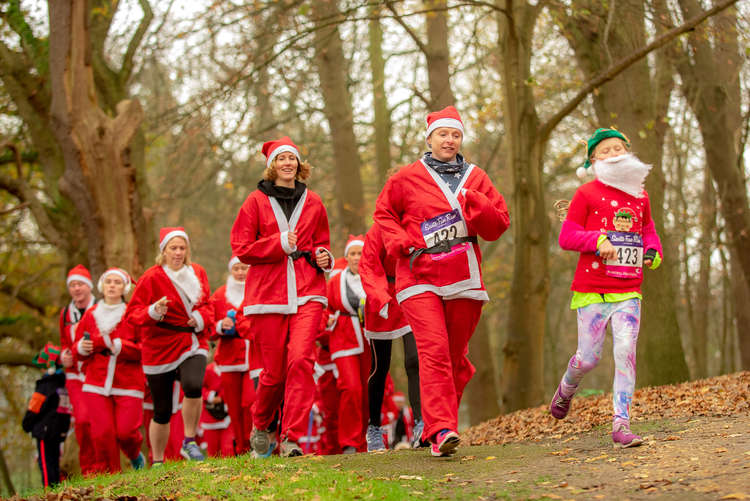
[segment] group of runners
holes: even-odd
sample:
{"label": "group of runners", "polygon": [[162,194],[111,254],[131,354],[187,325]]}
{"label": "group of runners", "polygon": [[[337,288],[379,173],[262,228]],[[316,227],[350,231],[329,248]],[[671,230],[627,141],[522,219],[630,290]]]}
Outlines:
{"label": "group of runners", "polygon": [[[464,389],[475,371],[468,357],[468,345],[488,296],[482,276],[480,240],[495,241],[508,229],[511,220],[504,200],[485,171],[465,160],[461,153],[465,125],[454,107],[428,113],[425,137],[429,152],[391,175],[377,198],[372,225],[365,235],[349,235],[342,258],[336,260],[330,248],[328,215],[320,196],[305,186],[312,169],[289,136],[262,145],[266,161],[261,180],[240,207],[229,237],[232,254],[226,282],[212,294],[204,268],[192,261],[190,236],[183,227],[161,228],[157,262],[135,281],[123,268],[108,268],[95,284],[103,299],[94,301],[91,274],[80,264],[70,271],[66,282],[73,301],[60,312],[60,348],[48,345],[36,361],[49,371],[39,382],[55,380],[57,385],[39,385],[29,404],[28,428],[41,443],[39,455],[46,483],[55,483],[54,453],[34,427],[47,407],[64,414],[69,396],[83,474],[120,471],[120,451],[137,468],[145,467],[140,426],[145,426],[152,468],[171,458],[204,459],[203,440],[210,454],[252,454],[257,457],[366,452],[393,446],[384,433],[383,419],[402,422],[411,447],[425,446],[433,456],[451,456],[460,444],[458,410]],[[583,374],[597,364],[607,323],[611,320],[615,338],[615,395],[614,442],[627,447],[641,441],[629,429],[629,405],[633,390],[642,265],[658,265],[662,256],[642,182],[649,169],[628,152],[628,138],[613,129],[598,129],[587,144],[587,166],[592,162],[597,179],[582,186],[573,198],[560,237],[561,247],[582,253],[572,288],[579,319],[579,345],[549,407],[554,417],[564,418]],[[393,339],[402,338],[410,406],[395,403],[389,372]]]}

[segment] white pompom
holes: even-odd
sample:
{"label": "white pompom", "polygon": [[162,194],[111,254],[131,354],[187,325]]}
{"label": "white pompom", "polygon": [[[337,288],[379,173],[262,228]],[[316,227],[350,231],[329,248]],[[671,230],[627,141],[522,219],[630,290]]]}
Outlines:
{"label": "white pompom", "polygon": [[582,166],[576,169],[576,173],[577,177],[584,180],[588,173],[588,169],[587,169]]}

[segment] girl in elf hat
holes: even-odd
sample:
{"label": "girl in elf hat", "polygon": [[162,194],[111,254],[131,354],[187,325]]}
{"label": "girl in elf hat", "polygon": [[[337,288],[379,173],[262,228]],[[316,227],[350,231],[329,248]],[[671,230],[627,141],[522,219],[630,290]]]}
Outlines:
{"label": "girl in elf hat", "polygon": [[629,447],[641,444],[643,439],[630,431],[630,407],[635,381],[636,345],[640,321],[642,271],[644,266],[654,269],[661,263],[662,247],[652,219],[648,195],[644,189],[644,181],[651,167],[643,163],[628,151],[630,144],[625,135],[614,129],[599,128],[587,142],[587,157],[583,168],[577,169],[580,177],[590,169],[597,178],[578,188],[567,210],[559,238],[562,249],[579,252],[580,256],[571,287],[573,296],[570,307],[578,312],[578,348],[570,361],[549,407],[550,413],[557,419],[563,419],[569,412],[571,401],[584,375],[596,366],[600,358],[607,325],[612,325],[615,368],[613,391],[614,414],[612,438],[616,446]]}
{"label": "girl in elf hat", "polygon": [[465,161],[460,152],[464,127],[457,110],[450,106],[427,116],[426,141],[431,150],[416,162],[402,168],[387,181],[377,200],[374,219],[383,232],[383,242],[389,255],[397,257],[395,276],[396,297],[414,334],[418,350],[422,412],[424,419],[424,438],[430,440],[432,456],[453,455],[459,443],[458,426],[458,407],[465,387],[475,371],[467,357],[469,340],[479,320],[482,307],[489,297],[482,281],[481,255],[477,239],[496,240],[509,226],[509,216],[505,201],[482,169]]}
{"label": "girl in elf hat", "polygon": [[38,461],[42,476],[43,487],[52,486],[60,482],[60,469],[59,465],[61,445],[65,440],[70,424],[72,410],[66,388],[66,376],[62,369],[62,365],[59,359],[61,349],[48,342],[32,362],[35,366],[45,369],[45,374],[35,382],[35,390],[30,399],[22,423],[23,430],[31,434],[37,442]]}
{"label": "girl in elf hat", "polygon": [[149,427],[150,441],[154,466],[162,464],[169,435],[172,410],[173,382],[178,379],[184,392],[182,411],[184,438],[180,454],[188,460],[204,460],[203,455],[195,440],[202,407],[202,387],[208,352],[208,339],[214,325],[214,313],[210,298],[210,289],[206,272],[200,265],[191,262],[190,243],[188,235],[183,227],[165,227],[160,230],[159,255],[154,266],[145,271],[134,290],[126,315],[129,322],[140,329],[142,354],[142,365],[153,399],[154,415]]}
{"label": "girl in elf hat", "polygon": [[124,298],[132,288],[131,276],[121,268],[110,268],[99,277],[97,288],[104,298],[85,313],[77,329],[74,350],[78,360],[83,362],[85,377],[82,391],[89,414],[97,418],[91,420],[91,432],[94,445],[94,471],[113,473],[121,471],[120,449],[136,470],[145,467],[145,458],[140,451],[143,438],[140,431],[145,382],[141,365],[141,348],[136,329],[123,318],[127,307]]}
{"label": "girl in elf hat", "polygon": [[251,438],[251,445],[256,456],[267,457],[273,452],[276,443],[270,429],[283,398],[284,406],[281,427],[281,455],[295,456],[303,453],[297,442],[306,435],[309,412],[313,403],[315,389],[313,377],[314,345],[326,301],[324,272],[331,269],[333,262],[330,246],[328,218],[322,199],[302,182],[310,176],[310,165],[301,161],[298,148],[288,136],[264,143],[262,151],[266,158],[265,171],[257,189],[248,196],[239,211],[231,231],[231,249],[241,262],[251,265],[253,272],[246,278],[242,312],[250,321],[253,341],[258,343],[263,369],[259,377],[253,414],[254,432]]}
{"label": "girl in elf hat", "polygon": [[220,380],[234,433],[236,444],[235,454],[243,454],[250,450],[250,434],[252,426],[252,418],[250,404],[254,398],[242,398],[249,394],[254,397],[253,383],[249,375],[251,354],[250,342],[248,333],[242,331],[238,316],[241,309],[249,266],[233,256],[228,263],[229,273],[226,283],[217,289],[210,299],[214,309],[215,334],[212,338],[217,339],[218,343],[214,356],[216,372],[220,375]]}

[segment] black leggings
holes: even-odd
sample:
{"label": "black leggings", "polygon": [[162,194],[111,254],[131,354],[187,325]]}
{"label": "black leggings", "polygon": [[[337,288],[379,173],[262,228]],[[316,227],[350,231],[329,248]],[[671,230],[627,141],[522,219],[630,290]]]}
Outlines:
{"label": "black leggings", "polygon": [[[392,344],[392,340],[371,339],[371,346],[372,359],[371,364],[371,370],[368,382],[369,414],[369,424],[375,426],[381,426],[381,411],[383,402],[386,378],[390,368]],[[409,332],[402,337],[404,348],[404,363],[408,381],[408,389],[409,399],[415,421],[422,419],[419,383],[419,367],[417,348],[413,333]]]}
{"label": "black leggings", "polygon": [[195,355],[186,359],[174,370],[160,374],[146,375],[148,384],[150,388],[154,406],[154,421],[159,424],[169,424],[172,415],[173,403],[173,387],[174,381],[179,380],[186,398],[201,398],[203,381],[207,362],[205,355]]}

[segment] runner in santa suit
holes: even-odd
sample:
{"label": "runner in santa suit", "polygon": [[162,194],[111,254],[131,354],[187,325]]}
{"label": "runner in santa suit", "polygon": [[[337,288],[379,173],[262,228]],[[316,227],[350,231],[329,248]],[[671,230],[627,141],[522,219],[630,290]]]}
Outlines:
{"label": "runner in santa suit", "polygon": [[75,340],[76,327],[86,311],[95,304],[95,299],[92,293],[93,285],[89,271],[84,266],[79,264],[68,272],[66,284],[72,299],[70,304],[63,308],[60,314],[59,323],[61,353],[60,359],[66,373],[66,387],[73,410],[73,419],[75,435],[79,448],[79,460],[82,475],[94,474],[95,456],[90,428],[90,422],[82,394],[82,388],[84,376],[79,369],[79,364],[75,362],[72,347]]}
{"label": "runner in santa suit", "polygon": [[329,326],[331,359],[336,365],[338,371],[337,386],[339,393],[338,424],[338,438],[344,454],[367,451],[367,445],[365,438],[368,417],[367,384],[370,368],[370,359],[369,344],[364,338],[363,327],[359,315],[364,304],[365,294],[359,272],[359,264],[365,237],[350,235],[344,253],[348,266],[330,279],[327,284],[328,310],[333,317]]}
{"label": "runner in santa suit", "polygon": [[329,271],[334,259],[330,252],[328,217],[320,197],[300,181],[309,177],[310,165],[300,161],[298,149],[288,137],[264,143],[262,150],[266,158],[266,169],[257,189],[248,196],[238,214],[231,232],[232,252],[243,262],[254,268],[247,278],[242,312],[251,318],[252,335],[261,352],[263,371],[260,375],[253,415],[255,431],[250,442],[256,456],[268,457],[276,445],[270,431],[271,424],[283,398],[284,409],[281,427],[281,454],[285,456],[301,455],[302,451],[297,442],[306,433],[308,418],[315,394],[313,376],[314,344],[323,310],[326,304],[324,271]]}
{"label": "runner in santa suit", "polygon": [[77,328],[74,349],[77,359],[83,362],[85,377],[82,389],[84,401],[91,415],[91,430],[95,452],[94,471],[113,473],[121,471],[120,449],[130,461],[135,470],[145,467],[145,458],[140,451],[143,437],[140,431],[145,380],[141,366],[141,352],[136,329],[123,320],[126,307],[123,297],[131,290],[131,279],[127,272],[119,268],[110,268],[100,276],[97,287],[104,298],[85,313]]}
{"label": "runner in santa suit", "polygon": [[381,416],[387,377],[390,369],[392,343],[394,339],[402,338],[404,350],[404,363],[408,381],[409,397],[416,421],[412,444],[414,448],[420,446],[423,427],[421,412],[419,385],[419,367],[417,349],[413,334],[396,300],[395,277],[397,257],[388,255],[383,242],[382,232],[378,224],[374,224],[366,234],[359,268],[366,296],[365,315],[365,336],[371,343],[372,358],[370,376],[368,381],[369,421],[367,432],[367,441],[368,451],[384,449]]}
{"label": "runner in santa suit", "polygon": [[463,136],[463,125],[457,111],[451,106],[427,116],[427,142],[432,150],[415,162],[402,168],[388,180],[377,200],[374,221],[381,226],[387,253],[398,257],[396,272],[396,297],[413,331],[418,348],[422,412],[425,424],[424,436],[432,442],[431,453],[436,456],[452,455],[459,443],[457,410],[463,391],[475,370],[467,357],[469,340],[479,320],[483,303],[489,299],[481,275],[481,255],[477,237],[495,241],[509,226],[509,217],[505,202],[483,170],[465,161],[459,152]]}
{"label": "runner in santa suit", "polygon": [[242,404],[249,400],[245,396],[251,389],[245,387],[253,384],[249,376],[251,351],[250,340],[239,332],[237,322],[237,313],[241,308],[248,267],[235,256],[230,260],[228,265],[230,274],[227,279],[227,283],[216,290],[211,298],[214,310],[215,332],[214,338],[219,338],[214,357],[214,361],[221,380],[221,385],[224,389],[224,400],[229,410],[236,443],[236,454],[243,454],[250,450],[250,434],[252,426],[251,406]]}
{"label": "runner in santa suit", "polygon": [[180,452],[186,459],[197,460],[205,459],[195,439],[202,406],[201,392],[208,351],[208,338],[213,327],[214,312],[210,300],[210,289],[205,271],[201,266],[190,262],[189,237],[182,227],[169,227],[160,229],[160,254],[155,265],[147,270],[139,280],[128,307],[127,314],[128,321],[139,328],[142,341],[142,363],[154,402],[154,416],[149,426],[154,466],[163,463],[163,455],[169,436],[169,424],[172,414],[172,383],[178,378],[184,392],[182,413],[185,438]]}
{"label": "runner in santa suit", "polygon": [[203,408],[199,425],[202,444],[205,448],[208,456],[215,457],[220,456],[227,457],[235,455],[233,443],[235,439],[232,426],[232,422],[226,403],[226,393],[222,387],[223,383],[220,372],[214,362],[207,365],[203,386]]}

